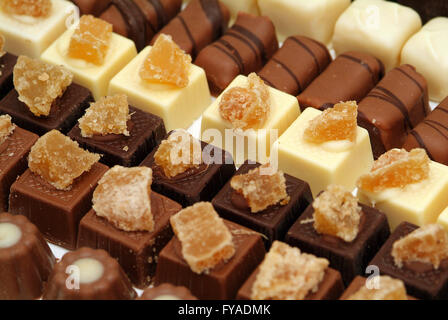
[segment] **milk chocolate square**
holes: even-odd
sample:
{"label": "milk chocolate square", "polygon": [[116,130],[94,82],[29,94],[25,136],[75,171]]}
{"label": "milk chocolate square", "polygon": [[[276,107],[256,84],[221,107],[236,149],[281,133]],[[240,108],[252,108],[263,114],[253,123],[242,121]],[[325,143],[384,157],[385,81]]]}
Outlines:
{"label": "milk chocolate square", "polygon": [[17,60],[17,56],[13,55],[7,52],[4,56],[0,57],[0,99],[2,99],[7,93],[13,89],[13,70]]}

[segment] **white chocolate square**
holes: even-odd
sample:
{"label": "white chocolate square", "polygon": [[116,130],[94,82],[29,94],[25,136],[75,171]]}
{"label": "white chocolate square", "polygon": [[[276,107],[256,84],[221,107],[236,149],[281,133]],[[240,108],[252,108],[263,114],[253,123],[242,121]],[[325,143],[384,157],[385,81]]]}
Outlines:
{"label": "white chocolate square", "polygon": [[[222,118],[219,111],[219,103],[223,95],[232,87],[247,87],[247,76],[238,75],[224,91],[207,109],[203,114],[201,128],[202,135],[201,139],[231,153],[236,164],[239,165],[248,159],[261,163],[265,163],[269,160],[271,147],[277,137],[279,137],[300,114],[300,110],[297,98],[274,88],[269,87],[270,93],[270,113],[262,128],[255,130],[235,130],[230,122]],[[242,139],[240,141],[244,144],[244,148],[238,148],[237,141],[238,138],[233,139],[233,146],[229,145],[230,140],[226,138],[226,128],[229,137],[232,134]],[[218,130],[222,139],[210,139],[209,133],[213,134],[213,129]],[[248,147],[259,144],[263,147],[257,149],[250,151]],[[277,129],[277,135],[273,134],[271,138],[271,129]]]}
{"label": "white chocolate square", "polygon": [[107,95],[108,86],[110,81],[123,67],[136,56],[137,52],[133,41],[114,33],[112,35],[108,51],[102,65],[97,65],[84,61],[86,60],[72,58],[67,55],[71,37],[74,32],[75,28],[73,27],[64,33],[42,54],[41,59],[49,63],[57,65],[63,65],[74,74],[74,82],[87,88],[91,91],[96,101],[103,96]]}
{"label": "white chocolate square", "polygon": [[400,64],[400,55],[402,47],[409,38],[421,28],[421,20],[417,12],[412,9],[393,2],[380,0],[356,0],[350,6],[339,18],[336,23],[333,40],[333,46],[337,55],[347,51],[361,51],[371,54],[379,59],[384,63],[386,71],[392,69]]}
{"label": "white chocolate square", "polygon": [[321,191],[325,189],[329,184],[338,184],[343,186],[349,190],[353,190],[359,176],[369,171],[373,163],[373,157],[368,132],[361,127],[357,127],[357,135],[356,139],[353,143],[341,142],[330,142],[322,144],[316,144],[305,141],[303,137],[304,132],[310,121],[322,113],[315,108],[307,108],[302,113],[278,140],[273,147],[278,150],[279,168],[286,173],[308,182],[314,197]]}
{"label": "white chocolate square", "polygon": [[327,44],[331,41],[335,24],[337,20],[342,13],[350,4],[350,0],[258,0],[258,5],[260,10],[260,14],[264,16],[268,16],[274,23],[277,33],[278,40],[282,43],[288,36],[297,35],[302,35],[307,36],[324,43]]}
{"label": "white chocolate square", "polygon": [[439,216],[437,220],[437,223],[443,227],[444,227],[447,232],[448,232],[448,207],[446,208],[445,208]]}
{"label": "white chocolate square", "polygon": [[422,74],[427,80],[429,91],[429,96],[431,100],[440,101],[448,96],[448,18],[444,17],[439,17],[429,21],[422,29],[408,40],[403,49],[401,55],[401,62],[415,66],[418,72]]}
{"label": "white chocolate square", "polygon": [[436,222],[440,214],[448,205],[448,167],[433,161],[430,162],[430,173],[428,179],[412,184],[410,184],[403,188],[390,188],[376,193],[368,192],[358,188],[358,196],[361,203],[373,206],[386,214],[391,230],[395,229],[401,222],[406,221],[421,226],[425,224]]}
{"label": "white chocolate square", "polygon": [[157,115],[163,119],[165,126],[168,131],[180,128],[188,128],[196,118],[198,118],[211,102],[211,98],[205,73],[203,69],[193,64],[191,66],[189,76],[189,84],[184,88],[179,88],[173,85],[165,84],[151,83],[141,79],[139,75],[139,71],[152,46],[147,46],[122,70],[111,80],[108,91],[110,95],[118,93],[123,93],[127,95],[129,104],[142,110]]}
{"label": "white chocolate square", "polygon": [[13,15],[7,14],[0,10],[0,32],[6,37],[5,47],[5,51],[9,52],[15,55],[25,55],[34,58],[39,58],[43,51],[64,32],[71,23],[79,18],[79,12],[76,6],[71,2],[64,0],[52,0],[52,8],[48,17],[38,18],[27,16]]}

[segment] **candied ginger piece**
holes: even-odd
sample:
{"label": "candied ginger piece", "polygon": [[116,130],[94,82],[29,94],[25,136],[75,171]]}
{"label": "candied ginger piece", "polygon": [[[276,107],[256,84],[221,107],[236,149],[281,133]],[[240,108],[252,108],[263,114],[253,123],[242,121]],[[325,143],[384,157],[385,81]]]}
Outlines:
{"label": "candied ginger piece", "polygon": [[202,150],[200,141],[191,136],[186,130],[179,129],[172,132],[168,138],[162,141],[154,155],[154,159],[157,166],[161,167],[168,178],[171,178],[192,168],[197,168],[202,162]]}
{"label": "candied ginger piece", "polygon": [[232,239],[232,235],[228,228],[209,202],[199,202],[180,211],[170,218],[171,225],[182,246],[182,254],[192,271],[199,274],[207,272],[219,263],[230,259],[235,253],[235,248]]}
{"label": "candied ginger piece", "polygon": [[289,197],[286,191],[286,184],[284,175],[282,171],[278,171],[273,174],[263,174],[261,170],[270,166],[268,163],[251,170],[245,174],[237,175],[231,179],[231,187],[243,196],[251,210],[252,214],[263,210],[270,206],[278,203],[285,204],[289,201]]}
{"label": "candied ginger piece", "polygon": [[8,137],[12,134],[16,126],[12,123],[11,118],[12,120],[11,116],[7,115],[1,115],[0,118],[0,145],[4,143]]}
{"label": "candied ginger piece", "polygon": [[127,122],[130,118],[129,111],[129,107],[126,95],[122,94],[116,94],[118,95],[102,97],[99,101],[90,104],[90,106],[86,111],[83,117],[78,120],[81,131],[81,135],[84,137],[91,137],[94,135],[121,134],[129,137],[129,132],[127,128]]}
{"label": "candied ginger piece", "polygon": [[72,83],[73,77],[72,73],[62,66],[51,65],[36,59],[32,59],[26,56],[19,56],[13,72],[13,79],[15,88],[19,94],[18,98],[21,102],[25,103],[32,113],[37,116],[48,116],[50,112],[52,104],[56,98],[62,96],[68,86]]}
{"label": "candied ginger piece", "polygon": [[391,254],[396,265],[401,268],[404,262],[410,262],[414,261],[432,264],[435,269],[438,269],[442,260],[448,258],[448,236],[445,230],[439,224],[428,224],[417,229],[400,239],[396,241],[393,245]]}
{"label": "candied ginger piece", "polygon": [[428,178],[429,174],[429,166],[430,160],[424,149],[416,148],[409,152],[403,149],[392,149],[380,156],[374,163],[370,172],[361,176],[358,180],[357,185],[361,189],[372,192],[378,192],[388,188],[402,188],[409,184],[418,182]]}
{"label": "candied ginger piece", "polygon": [[333,108],[326,109],[318,116],[310,121],[308,126],[304,132],[304,139],[309,142],[318,144],[330,141],[348,140],[353,143],[356,139],[357,129],[357,106],[356,101],[348,101],[335,104]]}
{"label": "candied ginger piece", "polygon": [[369,288],[365,285],[360,288],[360,289],[350,296],[349,296],[347,300],[407,300],[407,295],[406,291],[405,286],[402,280],[392,278],[388,276],[379,276],[379,288]]}
{"label": "candied ginger piece", "polygon": [[[2,49],[4,49],[5,39],[5,38],[0,32],[0,58],[4,55],[7,53]],[[1,77],[1,73],[0,71],[0,75]]]}
{"label": "candied ginger piece", "polygon": [[97,186],[93,194],[93,208],[97,215],[105,218],[117,228],[126,231],[153,231],[154,227],[154,219],[151,210],[151,203],[150,198],[152,178],[152,169],[145,167],[136,167],[128,168],[117,165],[107,171],[99,181]]}
{"label": "candied ginger piece", "polygon": [[318,233],[331,235],[342,239],[347,242],[351,242],[357,237],[359,229],[359,225],[361,217],[361,209],[356,198],[342,187],[338,185],[329,185],[326,190],[317,197],[312,204],[314,209],[314,228]]}
{"label": "candied ginger piece", "polygon": [[270,96],[269,87],[264,84],[263,80],[254,73],[248,75],[248,83],[247,87],[232,87],[224,93],[219,103],[219,111],[222,118],[232,123],[233,128],[239,128],[244,130],[249,129],[256,129],[262,127],[266,121],[270,111]]}
{"label": "candied ginger piece", "polygon": [[259,272],[254,283],[252,288],[251,299],[256,300],[304,300],[308,294],[316,292],[324,276],[329,263],[328,259],[318,258],[310,254],[301,253],[299,249],[279,241],[274,241],[259,268]]}
{"label": "candied ginger piece", "polygon": [[52,4],[51,0],[0,0],[0,6],[5,13],[11,14],[31,16],[36,18],[41,17],[47,17],[50,13],[52,8]]}
{"label": "candied ginger piece", "polygon": [[180,88],[183,88],[187,86],[189,82],[189,73],[191,65],[191,56],[185,53],[172,39],[170,35],[161,34],[155,42],[144,62],[142,65],[139,73],[141,78],[146,81],[174,85]]}
{"label": "candied ginger piece", "polygon": [[31,149],[28,159],[28,165],[31,171],[39,175],[57,189],[66,190],[70,187],[74,180],[92,167],[100,158],[99,154],[91,153],[79,147],[78,143],[56,130],[51,131],[40,137]]}
{"label": "candied ginger piece", "polygon": [[96,65],[102,65],[109,49],[112,32],[112,24],[98,18],[96,18],[91,15],[85,15],[80,18],[79,24],[75,30],[71,38],[68,50],[68,55],[73,58],[85,60]]}

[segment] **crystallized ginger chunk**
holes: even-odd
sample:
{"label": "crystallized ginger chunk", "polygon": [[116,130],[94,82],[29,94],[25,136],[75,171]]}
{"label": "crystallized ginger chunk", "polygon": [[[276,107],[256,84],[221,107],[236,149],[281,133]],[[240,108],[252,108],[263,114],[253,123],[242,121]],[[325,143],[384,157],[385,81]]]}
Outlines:
{"label": "crystallized ginger chunk", "polygon": [[157,166],[161,167],[166,177],[171,178],[188,170],[189,169],[198,167],[202,162],[202,151],[200,141],[196,139],[184,130],[177,130],[172,132],[168,138],[162,141],[154,155],[154,159]]}
{"label": "crystallized ginger chunk", "polygon": [[34,59],[24,56],[19,56],[13,72],[13,79],[15,88],[19,95],[18,99],[27,105],[31,112],[37,116],[48,116],[50,112],[52,104],[56,98],[62,96],[68,86],[72,83],[73,77],[72,73],[62,66],[56,66]]}
{"label": "crystallized ginger chunk", "polygon": [[0,6],[5,13],[11,14],[31,16],[36,18],[41,17],[46,17],[50,14],[52,6],[51,0],[0,0]]}
{"label": "crystallized ginger chunk", "polygon": [[129,111],[129,107],[126,94],[118,94],[113,96],[102,97],[99,101],[90,104],[90,106],[86,111],[83,117],[78,120],[81,131],[81,135],[84,137],[91,137],[94,135],[121,134],[129,137],[129,132],[127,129],[127,122],[130,118]]}
{"label": "crystallized ginger chunk", "polygon": [[181,244],[182,248],[182,254],[192,271],[199,274],[206,272],[221,262],[229,260],[234,255],[235,251],[234,245],[232,241],[232,235],[228,228],[209,202],[199,202],[180,211],[169,219],[174,232]]}
{"label": "crystallized ginger chunk", "polygon": [[1,115],[0,118],[0,145],[4,143],[7,138],[12,134],[16,126],[12,123],[11,118],[11,116],[7,115]]}
{"label": "crystallized ginger chunk", "polygon": [[379,276],[379,288],[369,288],[364,285],[356,292],[350,296],[349,296],[347,300],[407,300],[407,295],[406,290],[404,284],[402,280],[392,278],[388,276]]}
{"label": "crystallized ginger chunk", "polygon": [[79,24],[75,30],[71,38],[68,50],[68,55],[73,58],[85,60],[96,65],[102,65],[109,49],[112,32],[112,25],[106,21],[96,18],[91,15],[85,15],[80,18]]}
{"label": "crystallized ginger chunk", "polygon": [[323,113],[311,120],[304,132],[304,139],[309,142],[318,144],[330,141],[334,141],[347,140],[353,143],[356,139],[357,127],[357,106],[356,101],[348,101],[335,104],[333,108],[326,109]]}
{"label": "crystallized ginger chunk", "polygon": [[264,84],[263,80],[254,73],[248,75],[248,83],[247,87],[232,87],[223,94],[219,104],[219,110],[222,118],[232,123],[233,128],[239,128],[244,130],[249,129],[256,129],[262,127],[264,123],[265,123],[270,111],[270,96],[269,87]]}
{"label": "crystallized ginger chunk", "polygon": [[298,248],[291,247],[285,243],[278,241],[274,241],[269,252],[266,255],[259,268],[259,272],[254,283],[252,288],[251,299],[256,300],[304,300],[308,294],[316,292],[324,276],[329,263],[328,259],[318,258],[310,254],[301,253]]}
{"label": "crystallized ginger chunk", "polygon": [[252,214],[263,210],[272,205],[279,203],[284,204],[288,203],[289,199],[286,189],[285,177],[282,171],[278,171],[273,174],[263,174],[261,170],[270,166],[268,163],[251,170],[245,174],[237,175],[231,179],[231,187],[243,196],[251,210]]}
{"label": "crystallized ginger chunk", "polygon": [[432,264],[435,269],[438,269],[442,260],[448,258],[448,236],[445,230],[439,224],[428,224],[417,229],[400,239],[396,241],[393,245],[391,254],[396,265],[401,268],[404,262],[410,262],[414,261]]}
{"label": "crystallized ginger chunk", "polygon": [[313,203],[314,213],[314,228],[318,233],[330,235],[340,238],[347,242],[351,242],[356,238],[358,233],[361,214],[361,209],[356,198],[342,187],[338,185],[329,185],[327,189],[316,198]]}
{"label": "crystallized ginger chunk", "polygon": [[140,74],[141,79],[151,82],[174,85],[180,88],[183,88],[187,86],[189,82],[189,73],[191,65],[191,57],[182,50],[178,46],[172,39],[170,35],[161,34],[157,39],[141,67],[139,75]]}
{"label": "crystallized ginger chunk", "polygon": [[[4,55],[7,53],[2,49],[4,49],[5,39],[5,38],[0,32],[0,58]],[[1,75],[1,70],[0,72],[0,77]]]}
{"label": "crystallized ginger chunk", "polygon": [[424,149],[416,148],[409,152],[403,149],[392,149],[380,156],[374,163],[370,172],[361,176],[358,180],[357,185],[361,189],[372,192],[378,192],[390,188],[402,188],[409,184],[418,182],[428,178],[429,174],[429,166],[430,160]]}
{"label": "crystallized ginger chunk", "polygon": [[28,159],[28,165],[31,171],[39,175],[56,188],[62,190],[68,190],[74,180],[92,167],[101,157],[97,154],[91,153],[79,147],[78,143],[69,138],[56,130],[51,131],[40,137],[31,149]]}
{"label": "crystallized ginger chunk", "polygon": [[128,168],[117,165],[106,172],[103,177],[99,180],[98,185],[93,194],[93,208],[98,216],[104,217],[117,228],[126,231],[153,231],[154,227],[154,219],[151,210],[151,203],[150,198],[152,178],[152,169],[145,167],[138,167]]}

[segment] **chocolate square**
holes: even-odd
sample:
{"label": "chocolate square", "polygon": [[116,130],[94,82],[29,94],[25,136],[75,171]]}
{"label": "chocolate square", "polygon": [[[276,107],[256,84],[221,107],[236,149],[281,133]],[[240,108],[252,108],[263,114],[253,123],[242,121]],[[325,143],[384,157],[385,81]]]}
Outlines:
{"label": "chocolate square", "polygon": [[314,228],[313,220],[314,209],[311,204],[293,225],[286,235],[285,242],[299,248],[305,252],[311,253],[319,257],[327,258],[330,262],[331,267],[341,272],[342,277],[345,285],[349,284],[352,279],[357,275],[364,274],[366,268],[369,262],[385,241],[386,241],[390,234],[389,226],[385,214],[373,208],[360,204],[362,212],[358,236],[351,242],[346,242],[339,238],[329,235],[319,234]]}
{"label": "chocolate square", "polygon": [[226,262],[221,263],[216,266],[207,273],[198,274],[192,271],[182,255],[181,248],[181,243],[175,235],[160,253],[156,270],[155,283],[157,285],[167,282],[179,286],[185,286],[199,299],[234,299],[238,290],[251,273],[261,262],[264,257],[265,253],[264,247],[260,235],[246,228],[229,221],[223,221],[232,233],[235,250],[234,256]]}
{"label": "chocolate square", "polygon": [[82,137],[80,128],[78,123],[73,127],[68,134],[70,138],[78,142],[81,147],[95,153],[99,153],[103,155],[99,161],[111,167],[115,165],[119,165],[129,167],[138,165],[153,149],[165,137],[166,133],[163,121],[159,116],[144,112],[135,108],[129,107],[131,118],[128,122],[128,126],[129,136],[110,134],[103,136],[98,135],[88,138]]}
{"label": "chocolate square", "polygon": [[[232,176],[236,170],[230,153],[201,141],[201,146],[203,153],[203,163],[196,169],[189,170],[172,178],[166,177],[162,168],[155,164],[154,155],[158,148],[155,148],[143,161],[140,165],[150,167],[153,171],[153,176],[152,189],[157,192],[166,196],[186,207],[200,201],[211,201],[216,194]],[[220,152],[222,156],[220,159],[220,164],[210,162],[209,155],[213,156],[216,152]]]}
{"label": "chocolate square", "polygon": [[17,56],[13,55],[9,53],[7,53],[0,58],[0,99],[7,95],[13,88],[13,70],[17,60]]}
{"label": "chocolate square", "polygon": [[151,191],[151,208],[154,218],[155,226],[153,232],[142,231],[128,232],[117,228],[104,218],[98,216],[92,208],[82,219],[79,226],[78,239],[78,247],[86,246],[97,249],[103,249],[109,252],[112,257],[116,258],[132,282],[135,286],[142,289],[148,286],[152,282],[155,271],[159,253],[172,237],[173,234],[170,225],[170,217],[182,209],[180,205],[168,198]]}
{"label": "chocolate square", "polygon": [[[251,213],[250,208],[243,206],[239,206],[237,199],[241,197],[236,192],[230,185],[230,180],[213,199],[212,204],[221,217],[252,229],[265,235],[264,242],[268,249],[274,240],[283,240],[286,233],[291,226],[303,212],[312,201],[312,195],[308,183],[287,174],[285,174],[287,193],[290,197],[290,201],[285,205],[278,204],[267,208],[261,212]],[[247,161],[238,169],[235,175],[243,174],[261,165],[258,163],[252,164]]]}
{"label": "chocolate square", "polygon": [[[311,292],[306,296],[304,300],[335,300],[339,298],[343,291],[344,287],[342,280],[341,275],[337,270],[331,268],[327,268],[324,277],[318,287],[316,292]],[[251,274],[251,275],[240,289],[238,292],[237,297],[238,300],[251,300],[252,290],[254,283],[259,272],[259,267]]]}
{"label": "chocolate square", "polygon": [[42,135],[53,129],[58,130],[65,134],[73,127],[78,118],[82,116],[85,109],[89,106],[89,102],[94,100],[89,90],[79,85],[72,83],[66,90],[63,95],[55,100],[52,105],[49,115],[46,117],[38,117],[34,115],[24,103],[18,100],[18,93],[15,89],[9,92],[0,102],[0,114],[9,114],[12,118],[14,123],[23,128],[39,135]]}
{"label": "chocolate square", "polygon": [[55,188],[38,175],[28,169],[15,181],[11,187],[9,202],[9,212],[26,216],[30,221],[36,225],[43,234],[47,240],[68,249],[75,249],[79,223],[81,219],[91,207],[91,201],[93,192],[96,187],[98,181],[109,168],[101,163],[95,163],[89,171],[84,173],[74,181],[69,190],[59,190]]}
{"label": "chocolate square", "polygon": [[[355,293],[363,286],[364,286],[367,279],[361,276],[356,276],[344,292],[340,297],[339,300],[347,300],[351,295]],[[415,300],[417,299],[413,297],[408,295],[408,300]]]}
{"label": "chocolate square", "polygon": [[448,299],[448,259],[443,260],[437,271],[430,264],[414,262],[409,264],[405,264],[402,268],[397,267],[391,254],[392,248],[394,242],[405,236],[418,228],[418,226],[407,222],[402,222],[394,231],[369,264],[378,267],[381,274],[387,275],[402,280],[405,284],[408,294],[420,299]]}
{"label": "chocolate square", "polygon": [[27,156],[31,148],[38,139],[37,135],[26,130],[16,127],[13,132],[0,146],[0,210],[5,213],[8,209],[8,199],[11,186],[16,179],[27,169],[28,165],[27,160]]}

